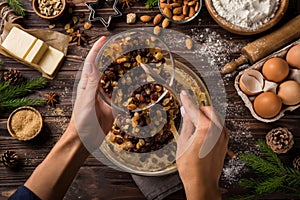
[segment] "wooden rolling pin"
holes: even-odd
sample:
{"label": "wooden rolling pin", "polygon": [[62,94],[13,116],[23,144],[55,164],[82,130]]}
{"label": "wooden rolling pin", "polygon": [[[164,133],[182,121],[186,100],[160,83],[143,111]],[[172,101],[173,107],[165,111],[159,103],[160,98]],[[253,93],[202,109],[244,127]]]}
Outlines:
{"label": "wooden rolling pin", "polygon": [[300,15],[299,15],[285,24],[281,27],[273,32],[258,39],[250,43],[242,48],[240,57],[231,62],[227,63],[221,70],[221,73],[224,74],[232,72],[240,65],[250,62],[252,64],[257,61],[265,57],[271,53],[277,50],[291,42],[296,39],[300,37]]}

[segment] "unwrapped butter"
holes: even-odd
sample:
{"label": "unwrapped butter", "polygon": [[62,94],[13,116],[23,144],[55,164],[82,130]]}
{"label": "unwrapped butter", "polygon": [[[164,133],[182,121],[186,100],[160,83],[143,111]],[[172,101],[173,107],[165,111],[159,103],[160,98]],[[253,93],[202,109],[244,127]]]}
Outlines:
{"label": "unwrapped butter", "polygon": [[64,54],[60,51],[50,46],[38,64],[41,68],[46,74],[50,75],[54,74],[55,71],[62,61],[64,57]]}
{"label": "unwrapped butter", "polygon": [[61,64],[64,57],[64,53],[48,45],[43,41],[16,27],[13,27],[5,39],[2,45],[11,55],[22,60],[32,64],[38,65],[43,72],[52,77],[55,71]]}
{"label": "unwrapped butter", "polygon": [[44,42],[41,40],[37,39],[37,40],[32,48],[25,58],[25,59],[27,62],[37,64],[40,60],[44,54],[47,50],[48,49],[48,45]]}
{"label": "unwrapped butter", "polygon": [[13,27],[2,44],[3,47],[10,53],[15,56],[19,58],[24,59],[30,51],[34,45],[37,39],[37,38],[33,36],[18,28],[14,27]]}

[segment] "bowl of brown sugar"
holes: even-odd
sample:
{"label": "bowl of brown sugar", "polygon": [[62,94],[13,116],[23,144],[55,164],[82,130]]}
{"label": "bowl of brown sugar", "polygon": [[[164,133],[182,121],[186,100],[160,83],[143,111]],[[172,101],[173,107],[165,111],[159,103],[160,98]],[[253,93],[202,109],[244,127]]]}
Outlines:
{"label": "bowl of brown sugar", "polygon": [[32,107],[27,106],[23,106],[23,107],[18,108],[11,113],[8,119],[7,124],[7,128],[11,136],[20,140],[24,141],[32,139],[38,135],[41,131],[43,124],[42,116],[41,115],[38,110]]}

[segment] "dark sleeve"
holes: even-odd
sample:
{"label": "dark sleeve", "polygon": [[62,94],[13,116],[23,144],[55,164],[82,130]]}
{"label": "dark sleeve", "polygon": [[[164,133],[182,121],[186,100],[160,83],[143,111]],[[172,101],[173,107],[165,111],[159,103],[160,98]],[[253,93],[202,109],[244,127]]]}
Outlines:
{"label": "dark sleeve", "polygon": [[9,197],[9,200],[39,200],[41,199],[37,196],[30,190],[24,186],[20,186],[17,190],[13,195]]}

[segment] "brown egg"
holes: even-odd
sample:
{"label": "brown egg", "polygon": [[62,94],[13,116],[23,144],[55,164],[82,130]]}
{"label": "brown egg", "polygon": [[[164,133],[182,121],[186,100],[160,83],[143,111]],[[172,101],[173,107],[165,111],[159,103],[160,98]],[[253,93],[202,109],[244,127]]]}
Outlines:
{"label": "brown egg", "polygon": [[263,118],[270,118],[274,117],[280,112],[282,105],[281,99],[274,93],[270,92],[264,92],[257,96],[254,101],[254,109],[257,114],[258,115]]}
{"label": "brown egg", "polygon": [[283,104],[288,105],[295,105],[299,103],[300,101],[300,84],[297,82],[293,80],[289,80],[280,84],[278,91],[278,95],[282,100]]}
{"label": "brown egg", "polygon": [[293,46],[288,52],[286,56],[287,63],[291,66],[296,68],[300,69],[300,44]]}
{"label": "brown egg", "polygon": [[277,82],[281,82],[288,76],[289,72],[289,67],[287,62],[281,58],[269,58],[264,64],[262,70],[262,72],[266,79],[270,81]]}

